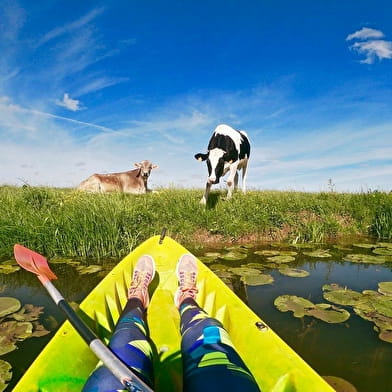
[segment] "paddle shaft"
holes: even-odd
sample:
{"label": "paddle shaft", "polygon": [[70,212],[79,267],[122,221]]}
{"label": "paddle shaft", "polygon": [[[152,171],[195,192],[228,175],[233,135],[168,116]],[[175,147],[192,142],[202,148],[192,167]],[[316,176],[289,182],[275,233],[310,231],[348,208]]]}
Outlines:
{"label": "paddle shaft", "polygon": [[61,294],[48,278],[41,275],[37,276],[56,304],[64,313],[71,324],[73,326],[95,354],[111,372],[126,388],[128,390],[132,392],[152,392],[154,391],[136,375],[118,358],[112,352],[80,318],[72,308],[65,300]]}

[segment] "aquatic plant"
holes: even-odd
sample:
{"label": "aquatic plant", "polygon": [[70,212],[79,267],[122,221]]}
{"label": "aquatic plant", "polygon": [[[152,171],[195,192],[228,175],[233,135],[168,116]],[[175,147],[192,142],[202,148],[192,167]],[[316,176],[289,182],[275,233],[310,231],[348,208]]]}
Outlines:
{"label": "aquatic plant", "polygon": [[12,366],[6,361],[0,359],[0,392],[2,392],[7,388],[8,384],[8,383],[12,378]]}
{"label": "aquatic plant", "polygon": [[329,304],[314,304],[310,301],[304,298],[293,295],[281,295],[275,299],[274,304],[277,308],[279,310],[283,312],[292,311],[294,316],[294,317],[301,318],[305,316],[312,316],[328,323],[340,323],[349,319],[350,313],[345,310]]}
{"label": "aquatic plant", "polygon": [[241,277],[241,281],[246,285],[251,286],[256,286],[270,284],[274,282],[274,278],[271,275],[267,274],[260,274],[256,275],[246,275]]}
{"label": "aquatic plant", "polygon": [[301,269],[298,269],[286,267],[281,267],[280,269],[279,267],[279,272],[283,275],[291,277],[296,277],[298,278],[305,277],[309,276],[309,272]]}

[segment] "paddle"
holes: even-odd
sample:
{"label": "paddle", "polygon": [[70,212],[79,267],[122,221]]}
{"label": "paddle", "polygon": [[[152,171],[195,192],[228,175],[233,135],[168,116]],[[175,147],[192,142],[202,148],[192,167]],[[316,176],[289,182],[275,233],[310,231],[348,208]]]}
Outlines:
{"label": "paddle", "polygon": [[79,317],[69,304],[65,300],[61,294],[50,281],[58,278],[50,269],[45,257],[31,250],[20,245],[16,244],[14,248],[15,259],[21,267],[37,275],[39,279],[50,295],[56,304],[65,314],[69,321],[95,354],[111,372],[124,386],[128,391],[135,392],[153,392],[153,390],[146,384],[123,363],[95,334]]}

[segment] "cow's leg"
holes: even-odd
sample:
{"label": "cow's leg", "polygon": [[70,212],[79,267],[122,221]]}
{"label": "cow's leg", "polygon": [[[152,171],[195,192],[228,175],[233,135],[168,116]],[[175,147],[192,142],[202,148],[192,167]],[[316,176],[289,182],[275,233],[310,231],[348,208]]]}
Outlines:
{"label": "cow's leg", "polygon": [[205,192],[201,200],[200,199],[200,204],[206,205],[210,189],[212,184],[208,181],[207,180]]}
{"label": "cow's leg", "polygon": [[234,180],[237,173],[237,171],[238,163],[236,164],[232,164],[230,168],[229,176],[227,181],[228,191],[227,195],[227,199],[229,199],[231,198],[234,186]]}
{"label": "cow's leg", "polygon": [[246,193],[246,186],[247,170],[247,162],[246,162],[243,167],[242,172],[242,192],[245,193]]}
{"label": "cow's leg", "polygon": [[237,170],[234,178],[234,190],[235,192],[238,188],[238,181],[239,175],[238,177],[238,172]]}

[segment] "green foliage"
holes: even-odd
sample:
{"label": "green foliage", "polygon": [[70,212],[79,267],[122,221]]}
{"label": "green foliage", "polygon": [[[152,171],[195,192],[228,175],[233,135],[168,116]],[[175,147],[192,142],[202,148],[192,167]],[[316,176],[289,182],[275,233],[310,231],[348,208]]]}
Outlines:
{"label": "green foliage", "polygon": [[335,192],[319,193],[260,191],[250,191],[245,195],[239,192],[234,194],[232,199],[225,201],[224,192],[212,191],[207,206],[198,204],[203,190],[187,189],[160,189],[156,192],[143,195],[131,195],[119,193],[107,194],[90,194],[69,189],[2,186],[0,190],[0,257],[11,257],[14,243],[20,243],[48,256],[72,256],[102,258],[110,256],[121,257],[128,253],[135,246],[152,235],[160,233],[163,227],[168,228],[168,234],[186,245],[201,244],[207,239],[216,236],[222,241],[229,241],[247,237],[254,239],[283,239],[294,243],[313,242],[323,242],[337,236],[367,233],[369,226],[377,237],[390,239],[392,235],[392,197],[387,193],[340,194]]}

